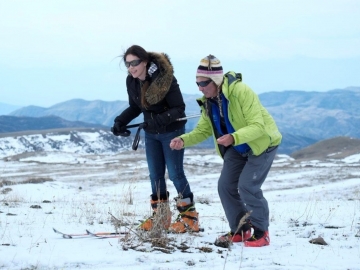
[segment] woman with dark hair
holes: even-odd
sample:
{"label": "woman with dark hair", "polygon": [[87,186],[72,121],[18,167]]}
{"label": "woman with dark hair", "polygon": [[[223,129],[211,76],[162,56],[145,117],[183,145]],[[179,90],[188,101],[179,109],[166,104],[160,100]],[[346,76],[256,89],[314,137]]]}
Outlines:
{"label": "woman with dark hair", "polygon": [[[179,86],[175,77],[173,67],[168,56],[163,53],[148,52],[143,48],[137,45],[133,45],[126,50],[122,57],[128,72],[126,83],[128,95],[129,105],[114,121],[113,132],[115,136],[128,136],[130,132],[126,130],[126,125],[142,113],[144,117],[145,147],[152,192],[150,198],[150,203],[153,210],[153,215],[142,223],[139,227],[145,230],[151,230],[154,225],[154,218],[159,209],[165,209],[166,213],[162,223],[163,227],[173,232],[199,231],[198,214],[195,209],[195,205],[193,195],[183,169],[184,149],[180,151],[173,151],[169,146],[171,139],[184,134],[186,121],[176,121],[185,116],[185,104]],[[171,224],[171,214],[169,206],[169,193],[166,186],[165,173],[166,168],[170,179],[173,183],[177,191],[176,206],[180,213],[175,222]]]}

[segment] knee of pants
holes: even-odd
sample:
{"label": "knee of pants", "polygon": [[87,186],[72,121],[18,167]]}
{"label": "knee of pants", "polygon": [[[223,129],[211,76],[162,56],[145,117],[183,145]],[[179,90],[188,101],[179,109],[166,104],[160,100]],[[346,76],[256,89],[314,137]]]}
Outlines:
{"label": "knee of pants", "polygon": [[238,188],[239,192],[244,192],[249,188],[249,184],[248,183],[244,183],[240,182],[238,184]]}
{"label": "knee of pants", "polygon": [[247,184],[246,185],[244,184],[239,184],[238,187],[238,191],[241,197],[244,198],[248,197],[250,194],[254,194],[254,191],[252,187]]}
{"label": "knee of pants", "polygon": [[218,193],[220,196],[223,195],[228,195],[235,196],[235,197],[239,196],[239,192],[237,188],[235,187],[233,187],[225,185],[218,185]]}
{"label": "knee of pants", "polygon": [[262,199],[263,198],[263,194],[261,189],[255,189],[254,187],[244,186],[241,189],[239,186],[239,193],[241,197],[245,200],[250,198]]}

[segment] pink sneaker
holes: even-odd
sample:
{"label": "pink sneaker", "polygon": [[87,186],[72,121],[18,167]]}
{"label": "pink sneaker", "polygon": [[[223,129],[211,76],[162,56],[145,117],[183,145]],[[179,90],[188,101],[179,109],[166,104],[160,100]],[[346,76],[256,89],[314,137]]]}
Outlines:
{"label": "pink sneaker", "polygon": [[244,242],[244,246],[247,247],[261,247],[270,245],[269,231],[265,231],[263,236],[258,239],[253,235],[248,239]]}

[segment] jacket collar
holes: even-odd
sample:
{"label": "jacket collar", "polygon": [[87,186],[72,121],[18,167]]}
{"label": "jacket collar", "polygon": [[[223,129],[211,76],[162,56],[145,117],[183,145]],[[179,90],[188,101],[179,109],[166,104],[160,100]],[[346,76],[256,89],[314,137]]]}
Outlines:
{"label": "jacket collar", "polygon": [[149,52],[150,62],[154,62],[158,68],[152,77],[152,80],[147,89],[142,90],[147,92],[145,92],[145,98],[149,105],[155,104],[164,99],[169,90],[171,86],[174,74],[173,67],[167,54],[159,53]]}

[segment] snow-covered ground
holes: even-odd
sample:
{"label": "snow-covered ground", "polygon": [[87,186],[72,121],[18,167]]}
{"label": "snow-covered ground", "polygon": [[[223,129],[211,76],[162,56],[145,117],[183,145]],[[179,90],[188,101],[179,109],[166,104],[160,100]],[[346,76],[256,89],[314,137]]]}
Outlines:
{"label": "snow-covered ground", "polygon": [[[192,269],[352,269],[360,269],[360,154],[340,160],[330,160],[296,161],[285,155],[278,156],[263,187],[264,194],[269,203],[271,220],[270,231],[271,245],[263,248],[245,248],[242,243],[233,244],[229,249],[217,247],[213,244],[216,238],[229,230],[217,192],[217,181],[221,168],[222,160],[211,150],[186,149],[185,164],[186,173],[196,200],[196,207],[200,215],[200,223],[204,231],[199,233],[169,234],[164,236],[167,244],[162,247],[154,246],[144,239],[145,235],[136,230],[137,224],[151,213],[149,204],[150,186],[145,156],[143,150],[122,152],[116,155],[78,154],[67,152],[52,152],[30,153],[0,159],[0,269]],[[62,232],[84,234],[85,230],[114,232],[116,228],[109,213],[121,220],[122,224],[118,230],[130,233],[119,238],[99,238],[88,236],[65,239],[59,234],[54,233],[53,227]],[[328,245],[313,244],[308,241],[320,236]],[[172,183],[167,180],[171,198],[176,196]],[[173,220],[177,213],[172,200]]]}

